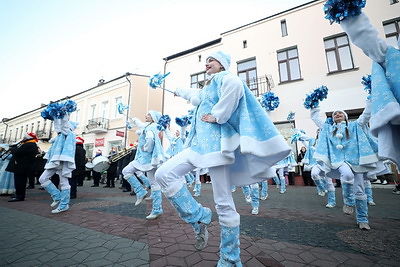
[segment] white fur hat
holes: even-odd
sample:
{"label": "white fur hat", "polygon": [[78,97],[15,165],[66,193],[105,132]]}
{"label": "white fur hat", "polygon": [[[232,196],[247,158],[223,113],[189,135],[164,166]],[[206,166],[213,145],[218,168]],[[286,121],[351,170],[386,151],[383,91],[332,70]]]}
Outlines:
{"label": "white fur hat", "polygon": [[332,114],[332,118],[333,118],[335,113],[338,112],[340,112],[344,114],[346,121],[348,121],[348,114],[343,110],[335,110]]}
{"label": "white fur hat", "polygon": [[158,123],[159,120],[161,116],[161,113],[157,111],[153,110],[151,110],[147,112],[151,115],[151,116],[154,122],[157,123]]}
{"label": "white fur hat", "polygon": [[229,70],[230,64],[230,55],[224,53],[220,51],[216,51],[218,52],[211,53],[207,58],[207,59],[211,57],[212,58],[216,59],[224,68],[225,70]]}

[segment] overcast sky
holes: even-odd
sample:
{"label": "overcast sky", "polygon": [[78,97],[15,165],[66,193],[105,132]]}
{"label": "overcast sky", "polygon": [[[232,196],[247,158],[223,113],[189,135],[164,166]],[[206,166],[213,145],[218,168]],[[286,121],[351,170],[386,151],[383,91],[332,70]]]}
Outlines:
{"label": "overcast sky", "polygon": [[0,118],[10,118],[37,108],[43,103],[47,104],[69,95],[72,95],[96,86],[100,79],[111,80],[128,72],[146,75],[152,75],[161,71],[164,63],[163,58],[218,38],[222,33],[310,1],[300,0],[285,1],[281,0],[205,0],[201,1],[181,0],[0,0],[0,91],[1,95]]}

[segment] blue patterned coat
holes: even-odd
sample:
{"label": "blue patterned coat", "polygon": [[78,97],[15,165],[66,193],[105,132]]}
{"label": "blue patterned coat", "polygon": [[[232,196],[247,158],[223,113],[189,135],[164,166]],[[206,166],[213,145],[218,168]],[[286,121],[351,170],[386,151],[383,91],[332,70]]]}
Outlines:
{"label": "blue patterned coat", "polygon": [[[371,75],[372,85],[371,95],[372,103],[372,116],[370,121],[371,133],[378,139],[379,153],[379,157],[392,160],[400,167],[400,51],[394,47],[388,46],[384,39],[379,38],[378,32],[370,22],[368,17],[363,12],[358,16],[344,19],[340,24],[348,35],[353,43],[361,49],[374,62]],[[400,46],[400,38],[397,45]]]}
{"label": "blue patterned coat", "polygon": [[54,138],[50,141],[52,144],[50,148],[44,157],[47,161],[44,169],[59,169],[58,173],[66,178],[70,178],[73,170],[75,170],[75,162],[76,136],[74,132],[72,132],[71,125],[69,122],[69,118],[66,114],[63,119],[54,119],[54,123],[55,129],[58,133],[57,137]]}
{"label": "blue patterned coat", "polygon": [[132,163],[135,168],[142,171],[148,171],[158,167],[158,165],[162,164],[165,160],[164,154],[162,146],[161,141],[158,135],[160,131],[157,128],[157,123],[151,123],[143,128],[142,132],[139,137],[137,150],[134,161]]}
{"label": "blue patterned coat", "polygon": [[[190,100],[193,95],[199,92],[200,103],[194,110],[191,128],[186,144],[190,152],[190,160],[193,165],[200,168],[206,168],[224,165],[231,165],[231,177],[233,185],[247,185],[275,176],[274,169],[270,169],[274,164],[288,156],[291,150],[270,119],[265,111],[245,84],[235,75],[227,71],[223,71],[214,75],[209,84],[203,90],[180,90],[177,94]],[[217,123],[209,123],[201,121],[202,115],[211,114],[217,119]]]}

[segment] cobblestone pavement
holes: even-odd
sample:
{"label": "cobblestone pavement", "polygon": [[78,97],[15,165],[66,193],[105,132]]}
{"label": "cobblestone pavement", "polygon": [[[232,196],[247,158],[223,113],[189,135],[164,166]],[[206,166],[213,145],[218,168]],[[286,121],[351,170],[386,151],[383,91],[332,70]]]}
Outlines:
{"label": "cobblestone pavement", "polygon": [[[147,201],[135,207],[134,203],[136,198],[115,188],[90,187],[92,181],[85,181],[85,185],[78,188],[78,198],[71,200],[70,211],[58,214],[51,214],[50,197],[45,191],[37,189],[27,190],[26,201],[9,203],[7,196],[0,196],[0,266],[190,266],[215,266],[219,257],[219,249],[220,233],[210,184],[202,184],[202,195],[197,199],[204,205],[213,209],[213,219],[209,229],[209,244],[203,251],[197,251],[194,247],[194,234],[192,228],[181,220],[167,200],[163,199],[164,214],[155,220],[148,221],[144,218],[151,211],[151,202]],[[399,266],[400,214],[399,206],[400,196],[392,194],[393,185],[379,186],[374,185],[374,198],[377,205],[369,207],[370,232],[357,229],[355,215],[345,215],[342,211],[341,189],[336,189],[337,205],[334,209],[325,208],[326,197],[317,196],[315,187],[289,186],[286,194],[280,194],[274,186],[270,186],[268,199],[260,202],[260,215],[251,215],[251,206],[247,204],[240,189],[235,192],[234,196],[238,211],[241,215],[241,258],[244,266]]]}

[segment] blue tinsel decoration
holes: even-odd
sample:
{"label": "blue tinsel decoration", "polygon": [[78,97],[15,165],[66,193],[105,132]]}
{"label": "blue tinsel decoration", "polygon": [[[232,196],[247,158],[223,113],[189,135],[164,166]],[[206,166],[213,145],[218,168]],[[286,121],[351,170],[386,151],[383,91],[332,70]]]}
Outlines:
{"label": "blue tinsel decoration", "polygon": [[169,71],[167,74],[163,75],[159,73],[152,76],[149,81],[149,85],[154,89],[161,86],[163,82],[163,81],[170,73]]}
{"label": "blue tinsel decoration", "polygon": [[75,111],[76,111],[77,107],[77,105],[75,101],[71,100],[67,100],[61,103],[63,104],[63,105],[67,114],[69,114]]}
{"label": "blue tinsel decoration", "polygon": [[117,110],[119,114],[124,114],[124,111],[130,107],[128,105],[124,105],[124,104],[120,102],[120,103],[117,104]]}
{"label": "blue tinsel decoration", "polygon": [[320,101],[327,98],[328,90],[329,89],[325,86],[321,86],[313,91],[311,94],[307,94],[304,103],[305,108],[308,109],[314,108],[318,107]]}
{"label": "blue tinsel decoration", "polygon": [[170,123],[171,120],[169,115],[162,115],[157,123],[158,125],[157,124],[157,129],[160,131],[162,131],[166,129]]}
{"label": "blue tinsel decoration", "polygon": [[292,138],[291,143],[295,142],[296,141],[302,141],[304,140],[300,137],[306,134],[304,130],[294,129],[295,133]]}
{"label": "blue tinsel decoration", "polygon": [[366,75],[368,76],[363,76],[362,79],[361,84],[363,84],[365,86],[364,89],[370,96],[372,88],[371,83],[371,75]]}
{"label": "blue tinsel decoration", "polygon": [[186,115],[182,117],[176,117],[175,120],[176,124],[180,126],[180,127],[184,127],[190,124],[191,124],[191,116]]}
{"label": "blue tinsel decoration", "polygon": [[279,107],[280,102],[279,97],[274,95],[274,93],[269,91],[262,95],[261,104],[267,111],[272,111]]}
{"label": "blue tinsel decoration", "polygon": [[332,25],[334,22],[339,23],[343,20],[348,17],[353,17],[357,16],[361,14],[361,9],[365,7],[367,1],[363,0],[329,0],[324,4],[324,8],[325,18],[329,20]]}
{"label": "blue tinsel decoration", "polygon": [[64,116],[73,112],[76,110],[77,106],[76,102],[72,100],[67,100],[59,103],[55,102],[50,104],[41,112],[41,116],[45,119],[53,120],[56,119],[60,119],[64,117]]}
{"label": "blue tinsel decoration", "polygon": [[288,122],[289,121],[294,120],[295,116],[295,112],[290,111],[290,112],[287,117]]}

